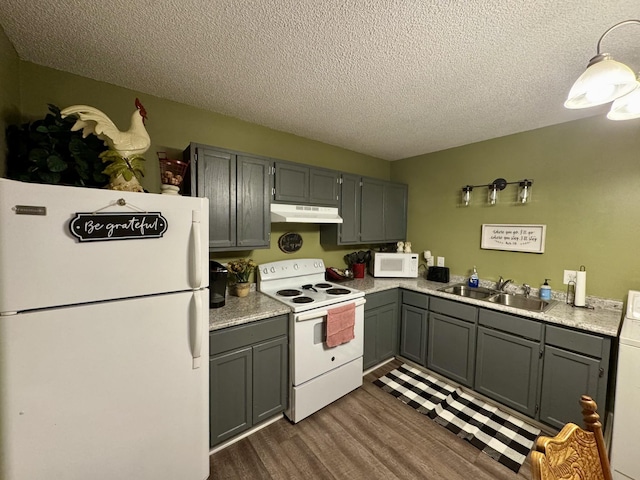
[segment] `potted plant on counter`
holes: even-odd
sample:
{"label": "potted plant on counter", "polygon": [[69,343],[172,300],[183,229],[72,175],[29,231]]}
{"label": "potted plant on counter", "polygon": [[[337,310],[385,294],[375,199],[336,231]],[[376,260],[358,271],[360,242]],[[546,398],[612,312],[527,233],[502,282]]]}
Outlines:
{"label": "potted plant on counter", "polygon": [[235,289],[237,297],[244,297],[248,295],[250,288],[249,278],[252,272],[256,269],[257,265],[252,259],[244,259],[243,258],[227,263],[228,271],[235,280]]}

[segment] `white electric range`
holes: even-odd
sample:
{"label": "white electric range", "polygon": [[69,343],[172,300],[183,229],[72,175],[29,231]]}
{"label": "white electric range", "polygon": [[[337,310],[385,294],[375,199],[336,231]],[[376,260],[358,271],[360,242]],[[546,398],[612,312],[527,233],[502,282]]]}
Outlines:
{"label": "white electric range", "polygon": [[[290,420],[296,423],[362,385],[364,328],[364,292],[337,284],[325,280],[325,267],[322,259],[297,259],[273,262],[259,265],[258,286],[259,291],[289,306],[291,310],[289,318],[290,384],[289,406],[285,413]],[[326,317],[331,308],[343,306],[351,303],[355,305],[354,339],[346,343],[333,347],[326,346]]]}

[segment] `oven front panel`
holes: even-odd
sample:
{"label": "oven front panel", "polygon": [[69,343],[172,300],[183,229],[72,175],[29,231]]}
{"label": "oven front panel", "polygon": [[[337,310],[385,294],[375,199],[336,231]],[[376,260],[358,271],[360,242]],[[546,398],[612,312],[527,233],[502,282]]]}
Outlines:
{"label": "oven front panel", "polygon": [[[319,311],[317,316],[310,318],[314,312],[306,312],[302,315],[294,314],[292,324],[293,352],[292,377],[293,385],[297,386],[329,371],[345,364],[363,355],[364,327],[364,303],[361,299],[356,307],[354,332],[355,338],[349,342],[330,348],[325,344],[326,334],[326,310]],[[305,318],[305,320],[298,321],[298,318]]]}

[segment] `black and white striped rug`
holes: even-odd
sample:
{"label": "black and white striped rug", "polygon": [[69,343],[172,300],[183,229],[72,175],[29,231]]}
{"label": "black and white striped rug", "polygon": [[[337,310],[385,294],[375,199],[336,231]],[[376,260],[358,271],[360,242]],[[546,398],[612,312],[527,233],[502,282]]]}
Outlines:
{"label": "black and white striped rug", "polygon": [[517,473],[529,453],[540,430],[490,404],[482,401],[463,391],[416,368],[405,364],[373,382],[374,384],[435,421],[513,471]]}

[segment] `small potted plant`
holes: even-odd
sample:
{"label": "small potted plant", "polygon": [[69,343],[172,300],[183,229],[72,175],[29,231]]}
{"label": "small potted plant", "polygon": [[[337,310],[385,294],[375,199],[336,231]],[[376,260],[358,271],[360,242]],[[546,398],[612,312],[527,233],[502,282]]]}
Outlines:
{"label": "small potted plant", "polygon": [[243,259],[243,258],[227,263],[228,271],[235,280],[235,285],[236,295],[239,297],[244,297],[248,295],[250,288],[249,278],[252,272],[256,269],[257,265],[252,259]]}

